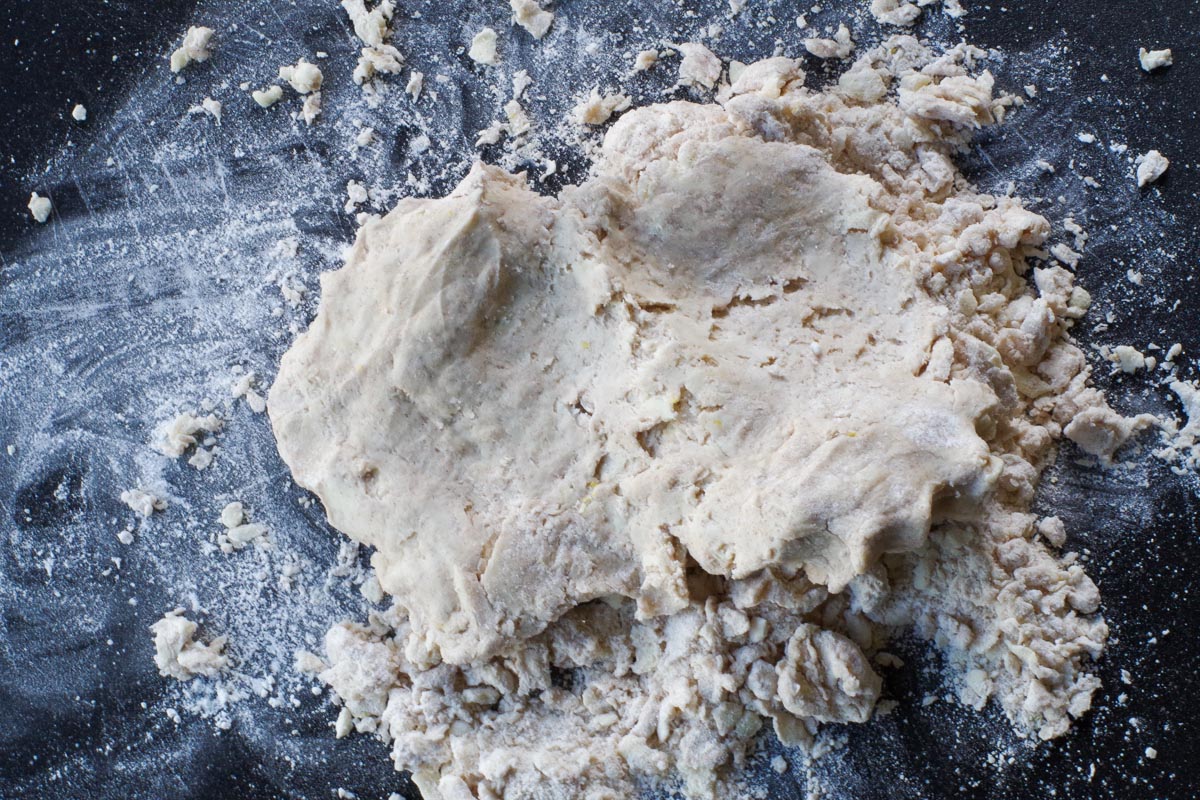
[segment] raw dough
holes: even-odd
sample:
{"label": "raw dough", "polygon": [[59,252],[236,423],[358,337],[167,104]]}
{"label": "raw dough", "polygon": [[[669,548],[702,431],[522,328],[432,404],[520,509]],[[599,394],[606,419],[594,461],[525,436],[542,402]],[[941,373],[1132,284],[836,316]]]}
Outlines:
{"label": "raw dough", "polygon": [[180,46],[170,55],[170,68],[173,73],[178,73],[193,62],[205,62],[211,55],[210,44],[215,31],[211,28],[200,26],[193,26],[188,29]]}
{"label": "raw dough", "polygon": [[285,65],[280,67],[278,71],[278,77],[288,82],[295,91],[300,94],[307,94],[316,92],[321,88],[323,81],[323,74],[319,67],[300,58],[295,65]]}
{"label": "raw dough", "polygon": [[1148,50],[1145,48],[1139,48],[1139,62],[1142,69],[1147,72],[1151,72],[1157,69],[1169,66],[1173,64],[1173,54],[1170,48],[1155,50]]}
{"label": "raw dough", "polygon": [[471,59],[480,64],[493,66],[499,63],[497,48],[497,34],[491,27],[485,27],[473,37],[468,53]]}
{"label": "raw dough", "polygon": [[[1088,384],[1087,360],[1065,335],[1089,301],[1061,266],[1029,267],[1051,228],[1017,200],[975,193],[950,161],[976,128],[1003,118],[990,73],[968,74],[963,46],[937,59],[908,36],[865,54],[828,93],[807,91],[799,64],[782,58],[747,66],[717,106],[675,102],[628,111],[608,132],[591,179],[552,198],[530,192],[523,178],[479,164],[446,199],[403,199],[387,217],[366,221],[343,269],[323,275],[319,315],[284,357],[267,403],[281,453],[297,482],[320,495],[332,525],[373,548],[379,585],[397,601],[387,616],[329,631],[324,679],[344,702],[343,725],[379,732],[428,798],[633,796],[641,782],[681,776],[687,797],[739,797],[729,779],[765,718],[785,743],[807,744],[821,723],[868,719],[882,687],[872,662],[895,629],[909,629],[937,643],[963,678],[960,698],[977,708],[994,697],[1020,729],[1050,739],[1086,711],[1099,682],[1086,668],[1107,637],[1095,587],[1078,564],[1049,550],[1029,509],[1037,479],[1064,430],[1104,459],[1146,421],[1120,418]],[[573,675],[569,687],[556,686],[552,669]]]}
{"label": "raw dough", "polygon": [[630,107],[632,99],[627,95],[618,93],[601,95],[597,88],[592,88],[590,95],[573,108],[573,117],[577,124],[592,126],[604,125],[614,114]]}
{"label": "raw dough", "polygon": [[52,205],[49,198],[41,196],[36,191],[31,193],[27,206],[32,217],[39,223],[45,223],[48,219],[52,209]]}
{"label": "raw dough", "polygon": [[198,675],[211,676],[225,668],[228,659],[221,654],[226,642],[226,637],[219,637],[206,644],[193,640],[197,628],[196,624],[182,615],[182,609],[177,609],[168,613],[149,627],[154,636],[155,653],[154,659],[161,675],[184,681],[190,680]]}
{"label": "raw dough", "polygon": [[260,107],[267,108],[273,105],[281,99],[284,91],[280,85],[271,85],[265,89],[252,91],[252,98]]}
{"label": "raw dough", "polygon": [[1138,187],[1142,188],[1158,180],[1166,171],[1169,167],[1169,160],[1157,150],[1151,150],[1136,158],[1136,175]]}
{"label": "raw dough", "polygon": [[536,39],[541,39],[546,35],[554,19],[554,14],[541,8],[535,0],[510,0],[513,22],[519,25],[531,34]]}

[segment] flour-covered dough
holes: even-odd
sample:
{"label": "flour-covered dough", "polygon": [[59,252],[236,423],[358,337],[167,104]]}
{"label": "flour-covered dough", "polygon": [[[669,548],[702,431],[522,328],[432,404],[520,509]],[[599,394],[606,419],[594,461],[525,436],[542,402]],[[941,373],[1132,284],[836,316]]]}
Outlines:
{"label": "flour-covered dough", "polygon": [[[327,642],[330,668],[324,675],[359,726],[392,740],[398,767],[412,769],[427,797],[572,797],[603,786],[624,797],[644,777],[681,774],[688,796],[722,796],[722,779],[766,717],[786,742],[804,743],[821,722],[867,720],[882,686],[872,659],[896,627],[910,627],[941,645],[966,676],[960,696],[974,706],[996,697],[1020,727],[1055,737],[1085,710],[1098,683],[1085,668],[1106,637],[1094,587],[1079,567],[1047,550],[1028,511],[1038,474],[1072,420],[1081,436],[1110,434],[1094,451],[1106,458],[1135,430],[1087,386],[1087,362],[1065,333],[1088,303],[1065,269],[1029,263],[1050,225],[1015,200],[974,193],[949,160],[974,129],[1004,116],[989,73],[971,74],[967,47],[937,59],[909,37],[899,37],[861,57],[832,91],[808,91],[798,62],[778,58],[744,68],[716,106],[676,101],[626,112],[608,133],[590,179],[551,198],[534,193],[523,178],[479,163],[447,198],[402,200],[389,215],[365,223],[343,269],[323,275],[320,313],[284,358],[268,404],[280,451],[298,483],[319,494],[333,526],[372,548],[380,586],[397,601],[387,625],[337,627]],[[551,687],[551,668],[578,672],[574,691]]]}

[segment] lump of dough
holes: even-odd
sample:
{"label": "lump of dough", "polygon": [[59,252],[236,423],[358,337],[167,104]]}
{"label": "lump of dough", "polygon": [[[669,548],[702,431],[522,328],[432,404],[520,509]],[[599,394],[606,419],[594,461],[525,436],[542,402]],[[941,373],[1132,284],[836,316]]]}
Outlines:
{"label": "lump of dough", "polygon": [[191,26],[187,31],[180,47],[173,51],[170,57],[170,68],[173,73],[177,73],[181,71],[193,62],[205,62],[211,55],[210,44],[215,31],[211,28],[200,26]]}
{"label": "lump of dough", "polygon": [[404,200],[386,217],[365,223],[343,269],[323,276],[319,316],[285,356],[268,402],[281,454],[299,483],[320,495],[332,525],[376,549],[373,561],[382,587],[408,611],[415,632],[448,662],[473,662],[534,633],[580,603],[616,595],[634,599],[643,618],[672,613],[688,604],[687,561],[715,575],[739,579],[771,565],[787,565],[836,593],[886,553],[922,547],[932,521],[974,504],[990,492],[1001,465],[976,432],[997,400],[981,381],[923,376],[920,367],[946,325],[945,308],[920,290],[906,263],[880,245],[886,218],[872,206],[881,188],[868,176],[837,172],[816,149],[750,137],[719,107],[672,103],[627,113],[606,136],[598,179],[554,199],[535,195],[518,177],[478,164],[451,195],[439,200]]}
{"label": "lump of dough", "polygon": [[219,637],[206,644],[193,640],[197,628],[196,624],[182,615],[181,608],[168,613],[149,627],[154,636],[155,653],[154,659],[161,675],[184,681],[190,680],[198,675],[213,676],[227,665],[227,657],[221,654],[226,642],[226,637]]}

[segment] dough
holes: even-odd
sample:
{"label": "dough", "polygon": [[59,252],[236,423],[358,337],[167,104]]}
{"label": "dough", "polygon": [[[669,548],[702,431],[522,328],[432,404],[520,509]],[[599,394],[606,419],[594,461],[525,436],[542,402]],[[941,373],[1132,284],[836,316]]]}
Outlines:
{"label": "dough", "polygon": [[198,675],[209,676],[215,675],[227,665],[227,659],[222,653],[226,641],[225,637],[218,637],[207,645],[193,640],[197,625],[182,615],[182,609],[177,609],[166,614],[149,628],[154,635],[155,654],[154,659],[161,675],[184,681],[190,680]]}
{"label": "dough", "polygon": [[173,51],[170,57],[170,68],[173,73],[177,73],[181,71],[193,62],[205,62],[211,55],[210,44],[215,31],[210,28],[202,26],[191,26],[186,32],[180,47]]}
{"label": "dough", "polygon": [[531,34],[536,39],[541,39],[546,35],[554,19],[554,14],[541,8],[535,0],[510,0],[513,22],[519,25]]}
{"label": "dough", "polygon": [[[1094,586],[1078,565],[1046,549],[1029,509],[1038,475],[1068,424],[1105,459],[1143,423],[1119,417],[1088,384],[1087,362],[1065,333],[1088,304],[1065,269],[1028,264],[1049,233],[1048,222],[1013,199],[979,194],[966,187],[949,157],[980,127],[1004,116],[990,74],[968,75],[961,48],[937,60],[907,36],[864,55],[827,94],[807,91],[799,64],[782,58],[747,66],[717,106],[675,102],[628,111],[610,128],[590,180],[550,198],[533,193],[522,178],[479,163],[447,198],[402,200],[387,216],[365,222],[342,270],[323,275],[320,313],[284,357],[267,404],[281,454],[298,483],[318,493],[333,526],[374,549],[379,586],[396,600],[389,617],[329,632],[327,680],[361,729],[379,730],[428,797],[575,797],[603,787],[627,797],[641,781],[680,775],[687,797],[735,796],[725,778],[766,718],[786,743],[805,744],[820,723],[867,720],[882,688],[871,660],[897,627],[934,640],[965,677],[961,697],[977,707],[994,696],[1020,728],[1049,739],[1086,710],[1098,682],[1085,668],[1107,636]],[[575,674],[573,690],[554,687],[551,668]],[[898,100],[874,91],[896,84]]]}

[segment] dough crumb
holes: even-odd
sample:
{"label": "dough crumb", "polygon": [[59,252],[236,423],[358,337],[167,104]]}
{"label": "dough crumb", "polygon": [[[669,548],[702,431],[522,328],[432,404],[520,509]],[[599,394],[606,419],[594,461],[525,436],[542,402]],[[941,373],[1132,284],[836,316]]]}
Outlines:
{"label": "dough crumb", "polygon": [[288,82],[291,87],[298,93],[303,95],[316,92],[321,88],[323,81],[323,74],[318,66],[300,58],[295,65],[285,65],[280,67],[278,71],[278,77]]}
{"label": "dough crumb", "polygon": [[213,676],[227,666],[227,657],[222,654],[227,638],[219,637],[206,644],[193,640],[198,626],[183,616],[183,608],[169,612],[149,627],[154,636],[155,653],[154,660],[161,676],[187,681],[197,676]]}
{"label": "dough crumb", "polygon": [[636,72],[640,72],[649,70],[659,61],[659,54],[657,50],[653,49],[645,49],[638,52],[635,58],[633,70]]}
{"label": "dough crumb", "polygon": [[281,85],[273,84],[262,90],[256,90],[252,92],[252,98],[261,108],[269,108],[281,99],[283,95],[283,90]]}
{"label": "dough crumb", "polygon": [[499,64],[499,59],[497,47],[497,35],[493,28],[485,27],[476,34],[473,38],[467,55],[478,64],[493,66]]}
{"label": "dough crumb", "polygon": [[881,24],[885,24],[905,27],[913,25],[921,14],[921,8],[915,3],[905,0],[871,0],[870,11],[875,20]]}
{"label": "dough crumb", "polygon": [[382,0],[371,10],[367,9],[364,0],[341,0],[341,6],[346,12],[352,24],[355,34],[362,42],[370,47],[380,47],[390,34],[388,27],[396,8],[390,0]]}
{"label": "dough crumb", "polygon": [[384,74],[397,74],[401,72],[404,61],[403,57],[395,47],[390,45],[378,45],[363,48],[353,73],[352,78],[356,84],[364,86],[377,77]]}
{"label": "dough crumb", "polygon": [[828,59],[845,59],[849,57],[855,48],[855,43],[852,39],[849,31],[845,24],[840,24],[833,38],[807,38],[803,40],[803,45],[809,53],[819,58]]}
{"label": "dough crumb", "polygon": [[193,106],[188,109],[188,114],[205,114],[215,119],[218,125],[221,123],[221,118],[223,106],[221,102],[209,97],[205,97],[200,104]]}
{"label": "dough crumb", "polygon": [[156,511],[166,510],[167,506],[166,501],[151,493],[139,488],[133,488],[121,492],[120,499],[123,503],[143,517],[149,517]]}
{"label": "dough crumb", "polygon": [[510,0],[513,22],[526,30],[536,39],[540,40],[546,35],[554,19],[554,14],[541,8],[535,0]]}
{"label": "dough crumb", "polygon": [[255,388],[257,381],[257,377],[254,372],[247,372],[236,377],[231,387],[231,395],[234,399],[243,398],[253,413],[262,413],[266,408],[266,400]]}
{"label": "dough crumb", "polygon": [[423,88],[424,76],[422,72],[414,71],[411,72],[404,91],[409,95],[414,102],[418,100]]}
{"label": "dough crumb", "polygon": [[601,95],[597,88],[593,88],[587,98],[575,106],[572,113],[575,121],[578,125],[597,126],[605,124],[616,113],[628,109],[632,103],[629,96],[617,93]]}
{"label": "dough crumb", "polygon": [[1137,187],[1142,188],[1158,180],[1167,170],[1169,166],[1169,160],[1158,151],[1153,149],[1137,157],[1136,162]]}
{"label": "dough crumb", "polygon": [[76,104],[71,111],[72,118],[79,122],[82,122],[86,121],[88,114],[87,110],[83,104]]}
{"label": "dough crumb", "polygon": [[45,223],[48,219],[52,209],[52,205],[49,198],[40,196],[36,191],[32,192],[27,206],[31,215],[37,223]]}
{"label": "dough crumb", "polygon": [[173,52],[170,57],[170,68],[173,73],[178,73],[194,62],[205,62],[211,55],[210,43],[215,32],[212,28],[200,26],[191,26],[187,31],[180,47]]}
{"label": "dough crumb", "polygon": [[219,521],[225,530],[218,535],[217,543],[220,550],[227,554],[241,549],[251,543],[266,544],[269,530],[264,524],[247,522],[244,506],[241,502],[234,501],[228,504],[221,511]]}
{"label": "dough crumb", "polygon": [[1148,73],[1158,69],[1167,67],[1173,65],[1173,54],[1170,48],[1155,50],[1149,50],[1140,47],[1138,56],[1141,69]]}
{"label": "dough crumb", "polygon": [[165,455],[175,458],[182,456],[189,448],[198,447],[205,439],[201,434],[220,432],[225,422],[215,415],[198,416],[190,412],[182,412],[172,419],[162,422],[157,426],[152,444],[155,449]]}
{"label": "dough crumb", "polygon": [[322,93],[319,91],[315,91],[305,96],[305,99],[298,117],[310,126],[322,112]]}
{"label": "dough crumb", "polygon": [[710,90],[715,86],[720,77],[722,69],[722,62],[711,50],[699,43],[689,42],[674,46],[682,56],[679,66],[677,84],[681,86],[692,86]]}

